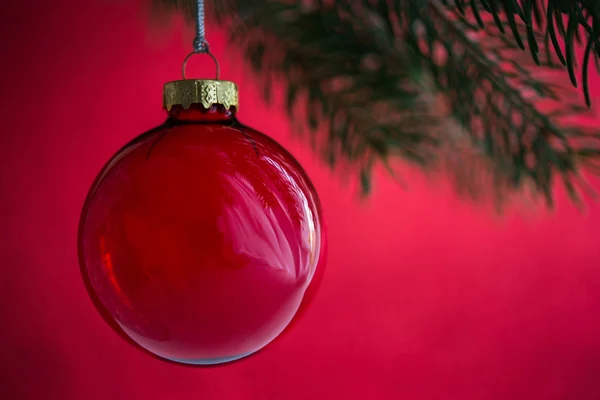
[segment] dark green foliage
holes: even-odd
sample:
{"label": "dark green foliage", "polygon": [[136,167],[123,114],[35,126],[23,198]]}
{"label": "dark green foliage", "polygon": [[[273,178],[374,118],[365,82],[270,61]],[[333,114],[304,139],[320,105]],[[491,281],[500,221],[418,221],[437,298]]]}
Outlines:
{"label": "dark green foliage", "polygon": [[[468,185],[467,194],[478,197],[480,192],[472,183],[458,182],[471,175],[482,190],[493,190],[495,195],[527,189],[544,197],[548,205],[553,203],[552,189],[557,180],[563,181],[574,201],[579,201],[578,190],[583,169],[598,171],[600,127],[592,131],[573,121],[575,116],[589,116],[584,101],[591,102],[588,84],[589,63],[597,63],[600,52],[600,0],[347,0],[341,1],[223,0],[215,3],[214,16],[232,30],[231,43],[243,49],[250,64],[263,78],[267,95],[274,80],[286,84],[288,111],[293,118],[302,117],[313,132],[311,138],[332,165],[347,161],[359,168],[362,190],[369,191],[371,170],[378,160],[387,166],[396,157],[429,169],[442,168],[454,177],[460,187]],[[193,17],[195,0],[155,0],[163,7],[176,7]],[[569,85],[580,85],[580,92]]]}

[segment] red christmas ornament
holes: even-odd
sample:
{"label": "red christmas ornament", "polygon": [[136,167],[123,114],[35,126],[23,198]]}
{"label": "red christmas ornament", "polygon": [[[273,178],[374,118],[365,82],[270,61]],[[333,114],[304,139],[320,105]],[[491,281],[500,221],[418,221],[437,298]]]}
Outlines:
{"label": "red christmas ornament", "polygon": [[185,364],[206,365],[232,361],[256,352],[277,337],[294,318],[315,275],[322,252],[324,236],[320,204],[315,190],[303,169],[291,155],[272,139],[243,125],[236,119],[237,87],[233,82],[186,79],[165,84],[164,98],[168,116],[164,124],[137,137],[118,152],[104,167],[93,184],[82,210],[78,242],[81,271],[91,299],[102,316],[115,330],[132,343],[163,359]]}

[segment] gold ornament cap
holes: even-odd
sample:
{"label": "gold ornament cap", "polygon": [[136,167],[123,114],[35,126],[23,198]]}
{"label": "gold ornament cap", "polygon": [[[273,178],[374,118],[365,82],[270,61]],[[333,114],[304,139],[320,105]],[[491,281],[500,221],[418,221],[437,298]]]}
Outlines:
{"label": "gold ornament cap", "polygon": [[200,104],[207,109],[214,105],[222,105],[227,109],[234,107],[239,108],[239,97],[238,88],[235,82],[219,80],[208,80],[185,79],[165,83],[163,93],[163,103],[168,112],[173,106],[180,105],[186,110],[193,104]]}

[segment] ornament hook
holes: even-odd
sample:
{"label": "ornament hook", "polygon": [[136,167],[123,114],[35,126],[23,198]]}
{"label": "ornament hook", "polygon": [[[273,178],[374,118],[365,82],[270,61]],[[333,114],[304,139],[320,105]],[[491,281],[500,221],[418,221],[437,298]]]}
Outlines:
{"label": "ornament hook", "polygon": [[216,57],[209,51],[192,51],[191,53],[187,55],[183,62],[181,71],[183,80],[186,80],[186,69],[187,63],[192,56],[196,54],[205,54],[211,57],[214,62],[216,69],[216,76],[215,80],[219,80],[220,78],[220,66],[218,61]]}

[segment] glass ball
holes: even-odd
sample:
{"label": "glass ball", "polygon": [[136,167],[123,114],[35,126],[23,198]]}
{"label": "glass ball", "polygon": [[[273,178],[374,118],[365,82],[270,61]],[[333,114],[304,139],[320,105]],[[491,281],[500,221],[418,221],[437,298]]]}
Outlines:
{"label": "glass ball", "polygon": [[175,105],[164,124],[137,137],[117,152],[101,171],[89,191],[81,216],[78,240],[80,268],[88,292],[99,313],[112,328],[132,344],[162,359],[190,365],[211,365],[232,361],[255,353],[274,339],[288,326],[303,304],[303,300],[317,284],[322,269],[324,234],[319,199],[306,173],[295,159],[274,140],[237,122],[234,107],[227,110],[219,104],[208,109],[193,104],[188,110]]}

